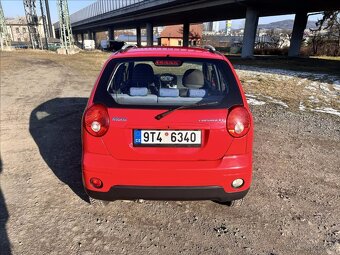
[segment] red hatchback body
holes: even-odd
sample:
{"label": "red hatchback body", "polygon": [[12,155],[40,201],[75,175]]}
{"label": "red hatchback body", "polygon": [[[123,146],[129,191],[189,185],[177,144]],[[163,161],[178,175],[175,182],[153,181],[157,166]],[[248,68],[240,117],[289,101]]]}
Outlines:
{"label": "red hatchback body", "polygon": [[84,187],[91,198],[102,200],[133,199],[186,200],[213,200],[224,202],[242,199],[248,191],[251,183],[252,169],[253,121],[239,80],[230,62],[223,55],[211,49],[170,47],[153,47],[145,48],[129,47],[112,55],[105,64],[97,80],[84,113],[82,133],[83,151],[82,163]]}

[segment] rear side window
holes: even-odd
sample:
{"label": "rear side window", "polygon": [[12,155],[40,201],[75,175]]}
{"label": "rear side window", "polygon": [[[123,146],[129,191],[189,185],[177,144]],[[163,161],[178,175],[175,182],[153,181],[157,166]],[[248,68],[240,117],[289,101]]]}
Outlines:
{"label": "rear side window", "polygon": [[219,107],[225,107],[231,104],[242,104],[242,101],[235,78],[226,62],[220,60],[198,59],[176,59],[172,58],[162,59],[121,59],[113,60],[107,65],[101,78],[94,98],[95,102],[101,102],[109,106],[121,107],[156,108],[166,108],[174,106],[190,105],[199,103],[214,102],[214,108]]}

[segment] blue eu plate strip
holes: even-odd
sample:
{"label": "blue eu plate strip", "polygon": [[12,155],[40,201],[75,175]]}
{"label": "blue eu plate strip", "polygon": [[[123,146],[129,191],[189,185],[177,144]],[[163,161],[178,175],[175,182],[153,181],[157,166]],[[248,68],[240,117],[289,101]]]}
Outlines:
{"label": "blue eu plate strip", "polygon": [[134,130],[134,144],[141,144],[141,130]]}

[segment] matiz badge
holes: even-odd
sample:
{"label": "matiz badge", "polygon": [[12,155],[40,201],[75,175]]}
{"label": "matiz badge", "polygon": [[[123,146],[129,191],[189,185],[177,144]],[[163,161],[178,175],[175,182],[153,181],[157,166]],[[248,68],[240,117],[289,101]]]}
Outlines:
{"label": "matiz badge", "polygon": [[113,116],[112,121],[117,122],[126,122],[127,120],[127,118],[123,117],[114,117]]}

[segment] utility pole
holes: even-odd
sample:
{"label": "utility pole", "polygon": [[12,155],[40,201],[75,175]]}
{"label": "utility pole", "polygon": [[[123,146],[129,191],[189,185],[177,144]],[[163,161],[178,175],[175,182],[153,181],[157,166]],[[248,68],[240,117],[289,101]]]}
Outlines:
{"label": "utility pole", "polygon": [[40,1],[41,17],[43,22],[43,26],[45,38],[45,43],[47,51],[48,49],[48,39],[49,35],[47,26],[46,21],[46,16],[44,14],[44,9],[43,4],[44,0],[40,0]]}
{"label": "utility pole", "polygon": [[33,49],[38,48],[43,45],[42,44],[40,38],[40,36],[38,30],[38,17],[36,11],[36,0],[23,0],[26,18],[30,37]]}
{"label": "utility pole", "polygon": [[4,43],[6,47],[10,47],[11,45],[11,37],[8,31],[7,27],[3,10],[2,5],[0,0],[0,38],[1,50],[4,50]]}
{"label": "utility pole", "polygon": [[68,8],[68,4],[67,0],[57,0],[57,7],[59,15],[59,21],[60,39],[62,47],[66,51],[64,52],[69,55],[71,48],[73,48],[74,41],[73,43],[73,37],[71,25],[69,12]]}
{"label": "utility pole", "polygon": [[53,34],[54,36],[52,25],[50,13],[49,4],[48,0],[45,0],[46,11],[48,24],[49,32],[49,37],[53,37],[54,39],[54,37]]}

